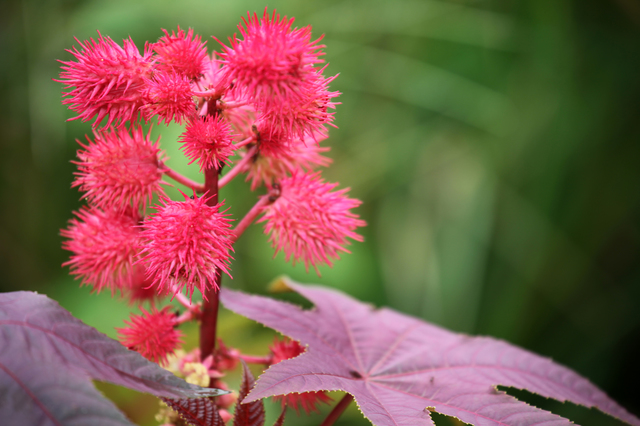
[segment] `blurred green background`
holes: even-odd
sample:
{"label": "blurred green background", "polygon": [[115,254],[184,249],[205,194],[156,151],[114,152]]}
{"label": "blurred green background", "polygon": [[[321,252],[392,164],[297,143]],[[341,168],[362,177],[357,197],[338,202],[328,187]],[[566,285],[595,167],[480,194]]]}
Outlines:
{"label": "blurred green background", "polygon": [[[324,33],[329,74],[341,73],[331,87],[343,93],[329,141],[334,165],[323,173],[326,179],[352,188],[350,195],[364,201],[358,212],[368,223],[362,242],[332,268],[321,268],[322,278],[273,256],[260,227],[251,228],[237,245],[232,279],[224,284],[263,294],[269,281],[281,274],[338,288],[358,298],[409,313],[457,331],[500,337],[561,362],[589,378],[636,415],[640,415],[640,115],[640,2],[636,0],[371,0],[275,1],[234,0],[135,1],[25,0],[3,2],[0,24],[0,204],[0,291],[36,290],[56,298],[75,315],[113,337],[130,308],[106,294],[94,295],[67,276],[59,231],[80,205],[78,191],[70,189],[77,140],[91,131],[88,123],[64,122],[73,115],[60,104],[62,85],[51,81],[60,72],[56,59],[72,59],[64,50],[100,31],[118,41],[129,36],[140,46],[161,36],[161,28],[192,27],[215,49],[211,34],[225,41],[247,10],[261,12],[266,5],[295,18],[297,25],[313,25],[314,37]],[[221,330],[228,342],[250,353],[264,353],[272,333],[225,311]],[[101,386],[139,424],[153,424],[156,400]],[[622,424],[593,411],[520,393],[523,398],[586,425]],[[177,148],[178,127],[155,126],[172,166],[197,179],[197,169],[189,168]],[[222,196],[236,216],[245,213],[256,198],[240,180],[223,189]],[[318,425],[321,418],[290,415],[287,424]],[[368,424],[353,407],[339,424]],[[438,425],[452,424],[448,419],[437,417]]]}

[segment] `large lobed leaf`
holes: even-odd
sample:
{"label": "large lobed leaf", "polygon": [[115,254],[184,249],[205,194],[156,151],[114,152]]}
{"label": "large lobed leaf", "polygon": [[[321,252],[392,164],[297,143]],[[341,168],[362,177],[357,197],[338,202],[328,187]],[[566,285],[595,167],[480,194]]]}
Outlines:
{"label": "large lobed leaf", "polygon": [[220,395],[227,392],[214,389],[205,389],[188,383],[112,339],[83,323],[46,296],[30,292],[0,293],[0,424],[30,426],[39,425],[93,425],[118,426],[131,424],[117,408],[100,394],[92,384],[91,379],[109,382],[158,396],[174,398],[183,398]]}
{"label": "large lobed leaf", "polygon": [[261,376],[252,392],[245,398],[247,402],[270,396],[295,392],[342,390],[352,394],[364,415],[376,425],[433,425],[429,411],[435,411],[478,426],[534,426],[566,426],[573,424],[566,419],[519,401],[496,388],[500,385],[527,390],[548,397],[599,409],[632,425],[640,426],[640,419],[629,413],[587,380],[571,370],[552,361],[497,339],[485,337],[473,337],[448,331],[420,320],[385,308],[377,309],[353,299],[340,292],[318,286],[303,286],[287,281],[289,287],[314,303],[316,309],[306,310],[285,302],[223,289],[221,300],[228,309],[259,322],[307,345],[307,351],[298,357],[273,365]]}

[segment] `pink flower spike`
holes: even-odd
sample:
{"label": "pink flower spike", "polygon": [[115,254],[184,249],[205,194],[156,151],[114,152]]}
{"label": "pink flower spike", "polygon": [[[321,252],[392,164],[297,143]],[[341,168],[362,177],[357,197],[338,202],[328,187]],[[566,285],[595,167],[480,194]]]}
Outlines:
{"label": "pink flower spike", "polygon": [[280,16],[274,11],[270,17],[266,8],[261,19],[255,14],[247,13],[247,19],[243,18],[244,26],[238,26],[242,39],[238,39],[236,35],[229,39],[231,47],[223,45],[220,55],[223,65],[222,70],[226,84],[234,83],[234,91],[248,95],[259,101],[274,97],[280,100],[285,99],[294,94],[309,75],[314,73],[314,65],[323,62],[321,58],[323,45],[319,44],[320,39],[311,42],[311,27],[290,29],[295,19]]}
{"label": "pink flower spike", "polygon": [[168,306],[159,311],[155,308],[148,312],[141,308],[142,315],[131,314],[130,321],[125,321],[126,327],[117,329],[122,344],[138,352],[146,358],[157,363],[166,363],[168,355],[172,354],[179,346],[182,342],[182,333],[175,329],[176,323],[176,315],[170,311]]}
{"label": "pink flower spike", "polygon": [[206,42],[202,42],[200,36],[193,36],[193,29],[189,28],[186,34],[178,25],[178,33],[172,32],[170,36],[167,30],[162,29],[165,35],[151,46],[158,56],[158,69],[162,71],[173,71],[192,79],[198,78],[203,74],[208,58],[207,51],[205,46]]}
{"label": "pink flower spike", "polygon": [[348,244],[347,238],[363,242],[362,237],[353,231],[357,228],[367,224],[349,210],[362,204],[359,200],[345,197],[346,189],[331,192],[338,184],[324,182],[318,173],[306,173],[294,172],[292,176],[281,180],[281,195],[275,202],[265,208],[265,215],[257,222],[265,222],[265,233],[270,234],[269,240],[277,253],[282,249],[288,262],[292,258],[294,263],[301,260],[308,271],[309,264],[313,265],[319,275],[316,263],[332,264],[331,259],[339,259],[339,252],[349,252],[343,247]]}
{"label": "pink flower spike", "polygon": [[146,79],[147,88],[146,99],[148,103],[143,110],[146,119],[150,119],[153,115],[158,115],[158,122],[164,121],[168,125],[172,120],[180,124],[184,119],[195,115],[196,109],[191,89],[191,84],[188,77],[171,71],[164,73],[156,73],[152,79]]}
{"label": "pink flower spike", "polygon": [[[333,400],[323,391],[312,392],[294,393],[276,396],[273,397],[274,401],[280,401],[283,409],[287,406],[294,408],[299,415],[300,406],[308,414],[313,411],[319,412],[315,404],[322,403],[328,403]],[[281,342],[276,336],[273,344],[270,348],[272,353],[272,364],[276,364],[282,361],[296,357],[306,351],[297,341],[285,337]]]}
{"label": "pink flower spike", "polygon": [[228,122],[219,115],[213,116],[208,115],[206,118],[194,117],[187,124],[185,132],[181,136],[179,141],[183,144],[181,148],[190,161],[189,164],[196,162],[200,165],[200,171],[213,167],[220,169],[221,164],[228,164],[229,157],[233,155],[234,151],[233,140],[234,135]]}
{"label": "pink flower spike", "polygon": [[196,287],[205,295],[208,288],[218,289],[218,284],[215,280],[217,268],[229,275],[229,264],[231,257],[229,251],[233,251],[232,244],[229,238],[231,234],[229,214],[218,212],[223,203],[211,207],[206,204],[207,196],[199,197],[194,195],[193,200],[185,195],[185,201],[179,202],[163,197],[157,213],[143,223],[141,237],[141,252],[144,256],[142,260],[147,268],[147,275],[157,287],[159,292],[167,292],[174,288],[181,292],[185,287],[191,298]]}
{"label": "pink flower spike", "polygon": [[140,233],[136,226],[138,218],[131,210],[119,213],[113,212],[106,212],[92,207],[82,209],[76,213],[77,219],[70,220],[68,228],[61,231],[61,235],[69,240],[63,242],[63,249],[71,251],[72,255],[69,261],[65,262],[63,266],[70,266],[71,273],[82,280],[81,285],[91,285],[98,294],[103,288],[109,288],[113,294],[117,290],[124,291],[130,288],[137,279],[134,266],[138,252],[138,240]]}
{"label": "pink flower spike", "polygon": [[163,193],[161,186],[162,170],[162,153],[159,148],[159,139],[155,143],[150,141],[150,134],[144,135],[141,127],[133,127],[131,133],[124,128],[116,130],[112,129],[101,132],[94,132],[95,138],[94,143],[87,138],[89,144],[85,145],[78,141],[84,149],[77,152],[79,161],[73,162],[79,166],[72,187],[78,187],[85,192],[82,198],[87,198],[90,202],[103,209],[122,209],[132,205],[136,208],[145,207],[155,192]]}
{"label": "pink flower spike", "polygon": [[139,109],[144,105],[145,78],[150,77],[154,63],[150,46],[146,45],[142,56],[131,39],[124,40],[122,48],[110,38],[102,36],[98,31],[99,37],[97,41],[92,39],[82,42],[76,39],[82,49],[67,50],[76,57],[76,61],[59,61],[63,64],[59,82],[65,83],[65,89],[74,88],[70,91],[62,94],[68,97],[62,102],[79,115],[72,119],[80,119],[84,122],[96,117],[93,127],[97,127],[107,116],[106,128],[113,124],[122,125],[127,121],[133,122],[137,117]]}

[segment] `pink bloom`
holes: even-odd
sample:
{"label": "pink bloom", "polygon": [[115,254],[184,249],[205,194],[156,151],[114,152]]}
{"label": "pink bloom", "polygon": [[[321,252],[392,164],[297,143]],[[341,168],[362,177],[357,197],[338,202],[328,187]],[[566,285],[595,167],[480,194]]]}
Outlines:
{"label": "pink bloom", "polygon": [[162,192],[161,184],[162,172],[161,152],[157,142],[151,142],[149,133],[145,138],[141,127],[133,127],[131,133],[124,128],[116,130],[112,129],[101,132],[95,132],[95,141],[88,140],[88,144],[84,145],[78,141],[84,149],[76,152],[80,161],[73,162],[79,166],[73,186],[85,192],[82,198],[87,198],[90,202],[103,209],[115,208],[121,209],[131,205],[135,207],[145,206],[155,192]]}
{"label": "pink bloom", "polygon": [[146,98],[148,103],[144,109],[145,118],[148,119],[155,115],[158,115],[158,122],[163,121],[168,124],[172,121],[176,121],[179,125],[184,119],[194,115],[196,110],[191,89],[191,84],[188,77],[171,71],[164,73],[156,73],[153,78],[146,80],[147,86]]}
{"label": "pink bloom", "polygon": [[328,85],[336,76],[326,78],[321,75],[321,71],[317,71],[308,80],[306,85],[298,91],[296,96],[292,96],[279,103],[271,102],[260,107],[261,111],[258,120],[261,126],[278,129],[283,133],[292,137],[302,138],[306,135],[312,135],[324,132],[324,125],[328,124],[333,126],[334,112],[329,112],[328,109],[335,109],[336,103],[330,99],[338,96],[340,92],[332,92],[328,90]]}
{"label": "pink bloom", "polygon": [[218,288],[218,284],[215,280],[217,268],[229,275],[228,267],[231,257],[228,251],[233,250],[229,236],[231,235],[229,214],[219,212],[220,204],[211,207],[206,204],[207,196],[190,198],[185,195],[185,202],[179,202],[164,198],[158,212],[143,223],[142,240],[142,251],[148,275],[161,292],[173,292],[172,287],[175,286],[180,292],[185,286],[191,297],[196,286],[204,295],[206,289],[212,287]]}
{"label": "pink bloom", "polygon": [[255,14],[247,13],[247,18],[243,20],[245,27],[238,25],[243,40],[238,39],[236,35],[230,40],[231,47],[223,46],[220,55],[223,62],[222,70],[227,84],[234,83],[234,91],[249,95],[260,103],[274,97],[278,100],[285,99],[295,94],[307,77],[315,72],[314,65],[323,62],[319,57],[324,54],[320,50],[325,46],[318,44],[320,39],[311,42],[311,26],[291,29],[294,19],[282,18],[275,11],[269,16],[266,9],[261,19]]}
{"label": "pink bloom", "polygon": [[207,51],[205,46],[206,42],[202,42],[200,36],[193,36],[193,29],[190,28],[186,34],[183,30],[178,27],[178,33],[172,32],[170,36],[167,30],[162,29],[165,35],[151,46],[158,56],[158,69],[162,71],[173,71],[192,79],[198,78],[203,74],[205,67],[205,62],[208,58]]}
{"label": "pink bloom", "polygon": [[228,164],[228,159],[234,153],[233,140],[233,135],[230,124],[219,115],[213,116],[208,115],[206,118],[195,117],[187,123],[186,130],[182,135],[179,141],[183,143],[181,148],[190,160],[189,164],[196,162],[200,165],[201,172],[210,167],[220,168],[221,164]]}
{"label": "pink bloom", "polygon": [[182,342],[181,338],[182,334],[180,331],[175,329],[176,323],[176,318],[175,314],[169,311],[170,307],[168,306],[159,311],[155,308],[148,312],[141,308],[142,315],[131,314],[130,321],[124,321],[127,326],[123,328],[118,328],[119,337],[122,344],[138,352],[146,358],[157,363],[166,363],[168,355],[172,354],[179,346]]}
{"label": "pink bloom", "polygon": [[338,184],[323,182],[319,172],[306,174],[295,172],[292,176],[281,180],[281,195],[274,203],[265,207],[265,214],[258,222],[265,222],[265,233],[270,233],[269,239],[277,254],[281,249],[285,254],[286,261],[293,258],[293,262],[303,261],[307,270],[311,263],[319,274],[316,264],[321,263],[332,265],[331,259],[338,259],[340,251],[349,252],[343,247],[348,244],[347,237],[360,242],[364,239],[353,230],[366,224],[358,215],[351,213],[350,209],[357,207],[362,203],[358,200],[345,197],[347,189],[331,192]]}
{"label": "pink bloom", "polygon": [[[308,415],[312,411],[317,411],[316,403],[329,403],[332,399],[323,391],[316,392],[294,393],[272,397],[276,401],[281,401],[282,407],[289,406],[295,409],[298,414],[301,406]],[[280,342],[276,336],[273,344],[270,348],[272,352],[272,364],[276,364],[282,361],[293,358],[301,354],[306,350],[297,342],[286,337]]]}
{"label": "pink bloom", "polygon": [[309,171],[313,169],[317,166],[326,167],[331,163],[331,159],[321,155],[321,153],[329,151],[329,147],[320,147],[318,143],[327,138],[326,134],[312,138],[308,136],[303,140],[294,139],[283,149],[281,149],[278,155],[273,156],[262,150],[263,144],[255,160],[249,163],[246,168],[247,176],[246,180],[251,180],[251,190],[254,190],[263,183],[270,187],[277,181],[286,177],[288,173],[293,173],[297,171]]}
{"label": "pink bloom", "polygon": [[96,127],[108,116],[106,127],[114,123],[121,125],[126,121],[135,121],[139,109],[144,103],[145,79],[151,75],[153,64],[151,48],[147,45],[142,57],[131,39],[123,41],[123,48],[111,39],[99,34],[98,41],[90,40],[83,42],[77,40],[82,50],[75,49],[68,51],[73,54],[77,61],[59,61],[63,64],[59,82],[66,83],[65,89],[74,88],[70,91],[62,94],[67,97],[62,104],[70,105],[70,109],[79,114],[72,119],[80,119],[84,122],[97,116],[93,126]]}
{"label": "pink bloom", "polygon": [[93,286],[94,290],[99,292],[104,288],[110,288],[112,293],[116,290],[123,291],[131,286],[137,280],[133,265],[136,260],[138,249],[139,230],[136,226],[138,219],[131,210],[119,213],[113,212],[104,212],[96,208],[83,208],[75,215],[79,218],[70,220],[69,227],[61,231],[61,235],[69,240],[63,242],[63,248],[72,252],[71,259],[62,265],[69,265],[72,274],[82,279],[82,285],[87,284]]}

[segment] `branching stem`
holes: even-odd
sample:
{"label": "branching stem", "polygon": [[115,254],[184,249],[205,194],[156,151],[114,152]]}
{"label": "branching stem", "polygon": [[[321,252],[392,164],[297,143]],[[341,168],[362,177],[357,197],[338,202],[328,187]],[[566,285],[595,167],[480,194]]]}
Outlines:
{"label": "branching stem", "polygon": [[197,305],[193,310],[188,310],[184,312],[179,316],[175,319],[176,324],[181,324],[192,320],[197,318],[199,314]]}
{"label": "branching stem", "polygon": [[194,190],[198,193],[203,193],[205,189],[205,186],[186,177],[169,168],[165,165],[163,170],[164,174],[177,182],[190,188]]}
{"label": "branching stem", "polygon": [[335,421],[339,418],[353,400],[353,396],[351,394],[347,393],[339,402],[323,421],[320,426],[329,426],[333,425]]}
{"label": "branching stem", "polygon": [[233,234],[231,238],[234,243],[262,212],[264,207],[274,202],[280,196],[280,189],[277,187],[273,187],[268,194],[260,197],[258,201],[240,221],[233,230]]}
{"label": "branching stem", "polygon": [[250,136],[245,139],[234,144],[235,148],[239,148],[244,146],[256,140],[256,139],[255,135],[251,135],[253,136]]}
{"label": "branching stem", "polygon": [[240,107],[248,104],[248,102],[221,102],[220,104],[220,108],[223,109],[231,109]]}
{"label": "branching stem", "polygon": [[218,188],[222,188],[232,180],[239,174],[240,174],[245,167],[245,165],[252,161],[257,149],[256,147],[251,148],[239,162],[220,179],[219,183]]}

